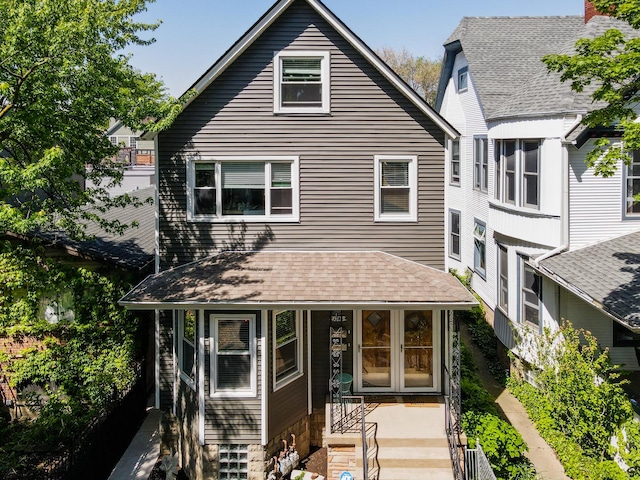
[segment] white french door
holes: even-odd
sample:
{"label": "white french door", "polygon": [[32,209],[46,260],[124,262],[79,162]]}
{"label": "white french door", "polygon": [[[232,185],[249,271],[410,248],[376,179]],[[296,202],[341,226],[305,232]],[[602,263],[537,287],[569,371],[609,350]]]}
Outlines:
{"label": "white french door", "polygon": [[356,390],[363,393],[374,392],[395,392],[399,393],[416,392],[436,392],[439,388],[440,356],[439,339],[440,315],[439,311],[425,310],[363,310],[357,312],[355,325],[357,346],[355,358],[355,380]]}

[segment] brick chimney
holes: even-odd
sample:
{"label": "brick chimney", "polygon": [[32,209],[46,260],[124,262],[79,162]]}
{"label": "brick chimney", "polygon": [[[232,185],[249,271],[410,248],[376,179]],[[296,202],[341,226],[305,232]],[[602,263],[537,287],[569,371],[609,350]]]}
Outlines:
{"label": "brick chimney", "polygon": [[584,18],[585,24],[588,23],[591,18],[595,16],[606,16],[608,15],[598,12],[590,0],[585,0],[584,4],[585,4],[584,10],[585,10],[584,14]]}

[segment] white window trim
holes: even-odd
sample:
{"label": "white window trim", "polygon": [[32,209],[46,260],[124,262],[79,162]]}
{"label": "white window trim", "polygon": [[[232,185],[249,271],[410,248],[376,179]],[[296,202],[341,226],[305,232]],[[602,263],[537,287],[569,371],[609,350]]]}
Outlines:
{"label": "white window trim", "polygon": [[622,208],[623,214],[623,218],[634,219],[640,219],[640,213],[636,212],[630,212],[628,207],[629,201],[633,202],[633,197],[628,196],[629,179],[640,178],[640,176],[629,175],[629,170],[636,164],[640,165],[640,153],[630,152],[632,163],[628,166],[623,164],[623,176],[622,196],[623,204]]}
{"label": "white window trim", "polygon": [[274,384],[273,390],[274,392],[282,388],[303,376],[303,345],[304,337],[302,329],[302,311],[294,310],[296,321],[296,339],[297,343],[296,360],[297,369],[278,381],[276,378],[276,368],[275,370],[277,342],[276,333],[276,315],[287,310],[272,311],[272,344],[273,386]]}
{"label": "white window trim", "polygon": [[[542,327],[543,322],[542,319],[542,292],[537,293],[538,302],[537,306],[538,316],[538,324],[527,321],[524,314],[525,303],[523,290],[525,289],[523,284],[525,272],[529,258],[520,254],[519,256],[518,295],[518,323],[529,326],[536,333],[542,333],[543,328]],[[534,273],[540,277],[540,289],[542,289],[542,279],[539,273],[535,271],[536,270],[531,267]]]}
{"label": "white window trim", "polygon": [[198,376],[198,358],[199,342],[198,338],[199,326],[199,312],[193,310],[196,314],[195,335],[193,347],[194,351],[194,364],[195,374],[193,379],[183,371],[182,366],[184,355],[184,347],[183,343],[184,333],[184,320],[185,310],[176,310],[177,324],[177,337],[178,343],[177,347],[178,353],[178,357],[177,366],[180,379],[193,390],[196,391],[196,383]]}
{"label": "white window trim", "polygon": [[[449,184],[453,186],[461,186],[461,146],[462,144],[461,139],[449,139]],[[453,145],[457,143],[458,147],[458,156],[457,160],[458,168],[458,173],[457,178],[454,178],[453,169],[453,162],[454,164],[453,155]]]}
{"label": "white window trim", "polygon": [[[306,50],[282,50],[284,51],[274,52],[273,67],[274,76],[273,79],[273,95],[274,103],[273,105],[275,114],[299,113],[312,113],[329,114],[331,101],[330,96],[330,51]],[[281,106],[281,57],[310,57],[321,58],[322,107],[285,107]]]}
{"label": "white window trim", "polygon": [[[300,206],[299,169],[299,156],[209,156],[197,157],[189,156],[186,161],[187,169],[187,183],[186,187],[187,199],[187,221],[194,222],[224,223],[233,222],[256,223],[283,223],[298,222]],[[215,163],[216,189],[218,212],[222,212],[222,191],[221,186],[221,162],[265,162],[265,191],[271,178],[270,162],[287,162],[291,162],[292,204],[292,215],[274,215],[270,213],[271,202],[269,194],[265,196],[265,215],[195,215],[195,205],[193,193],[195,185],[195,164],[200,163]]]}
{"label": "white window trim", "polygon": [[[525,211],[539,211],[541,200],[541,178],[543,140],[535,138],[525,138],[521,139],[507,138],[501,139],[494,139],[494,157],[496,160],[494,163],[494,197],[495,201],[503,205],[510,205]],[[538,142],[537,159],[537,171],[535,175],[537,178],[537,193],[538,205],[525,204],[525,192],[524,143],[527,142]],[[504,142],[509,142],[511,141],[515,142],[515,165],[514,176],[515,188],[513,201],[507,200],[506,181],[506,160],[504,156]]]}
{"label": "white window trim", "polygon": [[[210,397],[256,397],[257,393],[257,350],[256,327],[256,314],[210,314]],[[218,370],[217,360],[218,354],[218,320],[224,320],[226,319],[239,320],[244,319],[248,319],[250,323],[249,328],[249,354],[251,358],[250,387],[246,389],[238,389],[232,390],[220,389],[216,389],[216,373]]]}
{"label": "white window trim", "polygon": [[[509,307],[509,264],[508,260],[509,254],[509,250],[504,244],[497,244],[497,285],[498,289],[497,296],[497,306],[502,310],[505,315],[508,315]],[[502,271],[503,265],[503,260],[506,260],[506,274],[503,279]],[[505,304],[502,303],[502,289],[504,288],[506,295]],[[504,252],[505,258],[502,257],[502,252]]]}
{"label": "white window trim", "polygon": [[[477,219],[474,219],[473,237],[474,241],[473,250],[474,248],[474,272],[478,274],[483,280],[486,280],[487,251],[487,231],[486,222],[481,221]],[[476,266],[476,251],[475,242],[476,240],[481,241],[484,245],[484,258],[485,268],[481,269]],[[484,229],[484,234],[482,237],[476,234],[476,225],[481,225]]]}
{"label": "white window trim", "polygon": [[[461,260],[462,240],[461,232],[462,228],[462,220],[461,211],[454,209],[449,209],[449,216],[448,220],[449,226],[449,234],[448,243],[449,247],[448,249],[449,257],[459,261]],[[453,222],[452,221],[452,215],[457,213],[458,217],[458,232],[454,233],[452,229]],[[453,238],[454,234],[458,236],[458,247],[460,251],[457,254],[453,252]]]}
{"label": "white window trim", "polygon": [[[474,190],[486,193],[488,192],[488,171],[489,167],[488,160],[488,139],[486,135],[473,136],[473,186]],[[477,144],[482,142],[484,146],[482,150],[482,158],[478,158],[478,149]]]}
{"label": "white window trim", "polygon": [[[469,83],[469,79],[468,66],[460,67],[457,71],[456,78],[456,82],[457,92],[459,93],[464,92],[468,90]],[[464,74],[465,78],[465,86],[461,87],[460,83],[461,84],[460,80]]]}
{"label": "white window trim", "polygon": [[[374,158],[374,218],[375,222],[414,222],[418,220],[417,210],[418,210],[418,156],[396,155],[376,155]],[[382,214],[380,206],[381,194],[380,196],[381,184],[381,163],[384,161],[395,161],[408,163],[409,183],[409,214],[403,214],[395,213],[393,214]]]}

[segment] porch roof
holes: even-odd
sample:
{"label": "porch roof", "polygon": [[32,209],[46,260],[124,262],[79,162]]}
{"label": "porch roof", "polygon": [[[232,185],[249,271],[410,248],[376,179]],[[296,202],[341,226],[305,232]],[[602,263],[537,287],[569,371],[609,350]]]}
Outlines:
{"label": "porch roof", "polygon": [[131,309],[213,306],[217,308],[231,308],[252,306],[261,308],[290,306],[299,307],[375,306],[398,307],[404,306],[455,309],[467,309],[477,304],[476,300],[454,276],[439,270],[380,251],[254,251],[250,252],[225,252],[150,276],[125,295],[119,303]]}

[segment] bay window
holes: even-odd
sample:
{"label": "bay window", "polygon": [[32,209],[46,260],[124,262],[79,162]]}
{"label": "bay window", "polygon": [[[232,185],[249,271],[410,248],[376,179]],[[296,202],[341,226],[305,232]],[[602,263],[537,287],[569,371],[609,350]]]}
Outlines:
{"label": "bay window", "polygon": [[539,329],[541,324],[540,319],[541,283],[541,276],[527,262],[528,258],[520,257],[520,267],[521,275],[520,282],[521,286],[520,307],[520,323],[528,323],[535,326]]}
{"label": "bay window", "polygon": [[232,220],[255,221],[298,221],[298,157],[212,157],[189,160],[187,176],[188,188],[188,219],[198,221],[221,221]]}
{"label": "bay window", "polygon": [[495,140],[495,184],[494,191],[496,200],[513,205],[527,208],[538,209],[540,205],[539,201],[540,193],[540,163],[541,142],[537,140]]}

